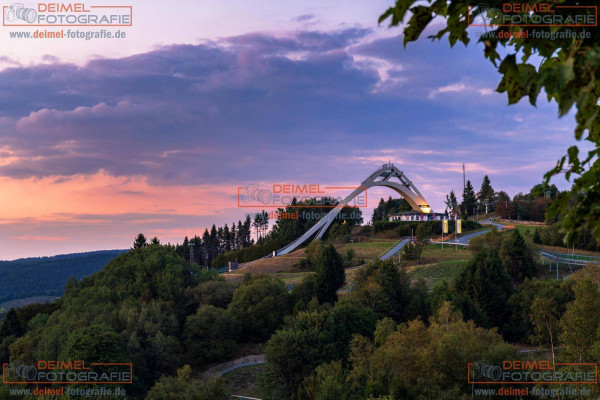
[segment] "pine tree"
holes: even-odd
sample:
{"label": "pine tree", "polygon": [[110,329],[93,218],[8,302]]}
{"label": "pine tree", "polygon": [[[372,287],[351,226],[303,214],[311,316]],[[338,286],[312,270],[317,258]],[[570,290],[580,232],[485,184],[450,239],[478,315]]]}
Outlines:
{"label": "pine tree", "polygon": [[187,236],[185,236],[182,246],[182,255],[184,258],[185,259],[190,262],[192,262],[194,261],[189,259],[190,254],[189,247],[189,240]]}
{"label": "pine tree", "polygon": [[202,259],[201,259],[204,264],[204,265],[209,266],[210,242],[211,244],[210,235],[208,229],[205,229],[205,230],[202,236],[201,243],[203,255],[202,253]]}
{"label": "pine tree", "polygon": [[238,249],[245,247],[245,239],[244,228],[243,224],[241,220],[239,220],[237,226],[237,241],[236,239]]}
{"label": "pine tree", "polygon": [[508,237],[503,240],[500,251],[501,258],[512,280],[514,285],[519,285],[527,278],[535,276],[534,261],[532,255],[527,248],[527,246],[524,238],[517,229],[514,229]]}
{"label": "pine tree", "polygon": [[252,225],[251,217],[248,215],[245,220],[243,226],[243,234],[244,232],[243,241],[243,247],[246,247],[251,245],[252,244],[251,235],[251,223]]}
{"label": "pine tree", "polygon": [[267,212],[263,210],[261,214],[262,229],[262,233],[263,237],[266,237],[267,234],[269,229],[269,216]]}
{"label": "pine tree", "polygon": [[259,213],[255,213],[254,216],[253,224],[252,224],[255,230],[255,236],[257,241],[259,240],[260,236],[261,220],[261,216]]}
{"label": "pine tree", "polygon": [[237,233],[236,226],[235,222],[232,223],[231,232],[231,249],[233,250],[238,248],[238,238]]}
{"label": "pine tree", "polygon": [[[202,239],[196,235],[190,240],[189,245],[190,247],[194,247],[194,260],[190,260],[191,263],[196,263],[202,265],[205,263],[206,259],[205,254],[206,256],[206,251],[202,242]],[[206,234],[208,232],[205,230]]]}
{"label": "pine tree", "polygon": [[[463,301],[462,306],[475,306],[475,312],[482,312],[490,326],[502,327],[506,323],[508,316],[507,301],[514,291],[511,280],[496,250],[488,250],[484,249],[476,254],[474,258],[460,274],[453,283],[453,298]],[[461,309],[464,315],[469,315],[474,313],[466,309]]]}
{"label": "pine tree", "polygon": [[5,317],[0,326],[0,343],[3,338],[10,336],[18,337],[23,335],[24,331],[15,309],[11,308]]}
{"label": "pine tree", "polygon": [[476,198],[474,190],[471,181],[467,180],[463,193],[463,200],[461,206],[461,210],[462,214],[470,216],[474,215],[476,206]]}
{"label": "pine tree", "polygon": [[141,233],[140,232],[134,241],[133,248],[136,249],[143,248],[147,246],[147,240],[145,236]]}
{"label": "pine tree", "polygon": [[450,214],[456,212],[458,207],[458,202],[455,194],[453,190],[451,190],[450,194],[446,196],[446,202],[445,200],[446,208],[446,212]]}
{"label": "pine tree", "polygon": [[478,194],[478,199],[479,203],[482,207],[482,208],[486,209],[486,213],[489,211],[494,199],[494,190],[491,185],[489,177],[486,174],[483,179],[482,184],[480,190]]}
{"label": "pine tree", "polygon": [[342,258],[332,245],[322,248],[317,257],[316,264],[316,295],[320,303],[329,303],[333,304],[337,299],[337,290],[342,287],[345,281],[345,272]]}
{"label": "pine tree", "polygon": [[372,222],[382,221],[383,220],[385,211],[384,212],[385,205],[385,201],[381,197],[378,205],[379,206],[374,209],[372,218]]}
{"label": "pine tree", "polygon": [[218,243],[217,230],[215,224],[213,224],[211,228],[209,236],[208,255],[208,264],[209,266],[213,263],[212,262],[216,256],[218,248]]}
{"label": "pine tree", "polygon": [[535,229],[532,240],[534,244],[542,244],[541,234],[540,233],[540,229],[538,228],[536,229]]}
{"label": "pine tree", "polygon": [[223,227],[219,227],[217,230],[217,234],[216,239],[217,237],[216,246],[216,254],[214,255],[224,252],[224,241],[225,243],[224,231]]}

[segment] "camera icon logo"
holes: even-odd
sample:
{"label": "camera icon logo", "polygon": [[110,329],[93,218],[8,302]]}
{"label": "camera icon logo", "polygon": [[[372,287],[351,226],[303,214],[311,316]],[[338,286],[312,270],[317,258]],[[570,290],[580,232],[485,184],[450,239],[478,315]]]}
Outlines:
{"label": "camera icon logo", "polygon": [[258,185],[254,184],[249,184],[239,190],[239,198],[242,202],[247,203],[254,201],[258,202],[265,205],[269,205],[273,197],[273,195],[271,191],[267,189],[261,189]]}
{"label": "camera icon logo", "polygon": [[473,379],[484,378],[490,379],[494,381],[498,381],[502,376],[503,371],[501,367],[496,365],[490,365],[487,361],[484,360],[473,363],[473,367],[471,370],[471,374]]}
{"label": "camera icon logo", "polygon": [[490,7],[486,3],[482,3],[473,8],[474,11],[473,16],[472,24],[480,24],[485,26],[489,26],[494,25],[500,23],[502,16],[502,11],[499,9]]}
{"label": "camera icon logo", "polygon": [[37,368],[33,366],[27,365],[20,361],[15,361],[8,365],[7,373],[9,377],[20,378],[24,379],[28,381],[32,381],[36,380],[38,372]]}
{"label": "camera icon logo", "polygon": [[9,22],[13,22],[16,20],[20,20],[24,21],[28,23],[34,23],[37,17],[37,11],[32,8],[25,8],[22,3],[13,3],[12,5],[5,8],[5,20]]}

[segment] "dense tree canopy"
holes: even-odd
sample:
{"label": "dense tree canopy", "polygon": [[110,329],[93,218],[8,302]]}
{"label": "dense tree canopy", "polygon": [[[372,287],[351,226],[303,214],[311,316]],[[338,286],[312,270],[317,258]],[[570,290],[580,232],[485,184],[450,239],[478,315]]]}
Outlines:
{"label": "dense tree canopy", "polygon": [[315,289],[317,298],[321,303],[334,303],[337,299],[337,290],[341,288],[345,281],[345,274],[343,262],[341,257],[332,245],[328,245],[320,250],[316,260],[316,285]]}
{"label": "dense tree canopy", "polygon": [[240,322],[243,332],[243,340],[252,341],[262,341],[267,339],[283,322],[284,317],[290,312],[290,307],[287,289],[281,280],[272,278],[267,276],[256,276],[249,279],[244,283],[234,293],[232,302],[229,305],[228,309],[236,320]]}
{"label": "dense tree canopy", "polygon": [[470,314],[469,319],[481,313],[484,319],[480,320],[475,319],[478,324],[489,327],[495,326],[504,328],[509,315],[506,304],[513,291],[512,283],[497,251],[484,249],[477,253],[474,258],[460,274],[454,280],[452,289],[459,303],[464,300],[460,308],[463,313]]}
{"label": "dense tree canopy", "polygon": [[348,354],[348,346],[353,335],[358,334],[372,338],[377,318],[375,314],[366,307],[350,302],[342,302],[337,304],[332,308],[326,307],[316,310],[301,312],[289,320],[283,328],[275,333],[268,342],[266,350],[271,382],[269,389],[271,397],[275,399],[287,399],[294,398],[304,378],[311,374],[315,367],[323,363],[346,358]]}
{"label": "dense tree canopy", "polygon": [[216,274],[197,269],[175,254],[173,247],[154,245],[129,251],[113,260],[101,271],[80,281],[71,281],[60,303],[60,308],[39,308],[37,316],[32,316],[33,311],[23,318],[30,318],[25,335],[18,338],[10,347],[11,360],[18,360],[35,364],[39,360],[79,359],[91,362],[98,361],[113,362],[126,361],[135,364],[133,383],[127,394],[142,395],[152,383],[162,375],[174,373],[183,349],[181,328],[186,319],[186,289],[208,280],[216,279]]}
{"label": "dense tree canopy", "polygon": [[187,349],[191,355],[203,363],[224,359],[232,355],[235,349],[238,332],[238,325],[234,318],[228,310],[209,305],[204,305],[199,307],[196,313],[187,318],[184,328],[184,335]]}
{"label": "dense tree canopy", "polygon": [[520,233],[518,229],[514,229],[503,241],[500,250],[500,256],[505,267],[515,286],[520,284],[527,278],[532,278],[535,274],[535,269],[533,256],[527,247],[524,237]]}
{"label": "dense tree canopy", "polygon": [[359,269],[355,277],[352,295],[356,297],[360,302],[371,309],[380,317],[390,317],[399,322],[404,321],[406,317],[406,307],[410,301],[409,284],[408,279],[404,270],[400,270],[395,266],[391,260],[386,261],[376,260]]}

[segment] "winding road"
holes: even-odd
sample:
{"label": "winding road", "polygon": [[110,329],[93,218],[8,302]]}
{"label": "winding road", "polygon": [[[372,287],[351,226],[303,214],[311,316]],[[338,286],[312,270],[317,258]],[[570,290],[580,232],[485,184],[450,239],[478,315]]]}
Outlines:
{"label": "winding road", "polygon": [[[457,245],[455,244],[466,246],[472,238],[483,235],[490,231],[490,229],[480,231],[466,234],[456,239],[451,239],[442,243],[452,245]],[[492,225],[496,226],[499,231],[503,228],[503,225],[494,222],[486,221],[480,221],[479,223],[483,225]],[[437,241],[431,243],[441,244],[441,242]]]}

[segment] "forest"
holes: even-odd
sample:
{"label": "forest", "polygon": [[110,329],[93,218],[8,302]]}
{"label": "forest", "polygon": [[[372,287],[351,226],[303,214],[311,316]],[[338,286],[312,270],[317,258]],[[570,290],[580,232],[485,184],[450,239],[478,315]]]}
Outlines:
{"label": "forest", "polygon": [[[360,220],[337,220],[324,240],[313,240],[305,249],[301,264],[303,279],[290,287],[277,276],[247,273],[240,282],[228,281],[214,269],[204,268],[208,259],[214,267],[229,260],[242,261],[255,258],[297,237],[317,221],[279,219],[271,230],[264,229],[264,212],[228,227],[214,228],[179,245],[163,244],[156,237],[149,241],[140,233],[129,251],[116,257],[102,270],[81,279],[69,279],[64,295],[54,302],[10,309],[0,325],[0,362],[33,365],[39,360],[85,360],[89,362],[128,362],[134,364],[132,382],[121,399],[229,399],[230,392],[224,379],[202,372],[217,364],[252,354],[264,354],[266,362],[256,385],[265,400],[372,399],[469,399],[472,393],[465,371],[468,364],[482,359],[494,366],[505,360],[551,359],[554,366],[567,362],[594,362],[600,342],[600,272],[593,268],[581,270],[562,280],[548,280],[533,254],[532,245],[552,236],[553,226],[535,229],[528,239],[517,229],[493,230],[472,240],[468,247],[469,259],[453,277],[430,286],[422,279],[410,279],[407,269],[390,261],[374,260],[354,269],[350,286],[348,282],[350,255],[340,254],[334,245],[347,243]],[[360,227],[354,231],[399,237],[416,231],[416,244],[404,248],[403,260],[420,259],[421,250],[428,237],[442,228],[440,220],[421,223],[385,221],[388,214],[403,208],[401,202],[382,201],[376,211],[381,217],[372,227]],[[482,229],[476,221],[466,220],[464,230]],[[0,385],[0,399],[9,396],[11,385]],[[525,345],[539,349],[534,353],[519,352]],[[498,201],[483,203],[494,213]],[[594,395],[600,395],[600,385],[591,385]]]}
{"label": "forest", "polygon": [[83,253],[78,253],[48,257],[28,258],[11,261],[0,261],[0,300],[0,304],[8,300],[39,296],[59,296],[63,294],[67,280],[72,277],[80,279],[100,270],[110,261],[127,250],[108,250]]}
{"label": "forest", "polygon": [[[220,268],[226,266],[229,261],[242,262],[251,261],[269,254],[292,242],[318,222],[318,218],[276,219],[273,226],[269,227],[268,213],[262,211],[251,216],[247,215],[244,221],[240,221],[221,227],[212,226],[210,230],[206,228],[201,236],[196,235],[191,240],[186,236],[181,244],[175,245],[177,253],[190,262],[190,248],[194,247],[194,258],[191,262],[214,268]],[[334,222],[326,235],[348,235],[350,231],[342,232],[339,227],[345,223],[349,228],[363,223],[361,208],[354,206],[344,206],[340,213],[341,218]],[[289,206],[278,210],[279,214],[296,213],[301,214],[305,212],[311,215],[319,215],[330,212],[333,207],[300,206],[295,197]],[[334,205],[338,203],[336,199],[328,197],[324,197],[323,203]]]}
{"label": "forest", "polygon": [[[212,364],[245,355],[249,347],[263,348],[267,363],[261,375],[260,387],[269,399],[469,399],[470,390],[465,373],[467,364],[481,359],[491,363],[524,358],[514,343],[534,344],[550,352],[559,347],[555,362],[592,361],[599,355],[592,350],[600,347],[600,274],[596,269],[584,270],[566,280],[552,281],[536,278],[540,275],[524,237],[516,229],[503,233],[495,231],[486,234],[471,250],[473,257],[466,267],[450,281],[442,281],[429,290],[422,281],[410,281],[405,271],[391,262],[375,261],[358,270],[351,291],[340,292],[346,281],[344,258],[332,245],[315,240],[307,249],[308,268],[314,271],[289,291],[281,280],[265,275],[246,275],[240,284],[229,283],[213,271],[203,270],[178,255],[175,246],[151,243],[118,256],[101,271],[79,281],[70,280],[64,295],[56,302],[10,310],[0,327],[0,361],[34,363],[41,359],[133,362],[134,378],[124,399],[228,399],[222,378],[202,378],[201,371]],[[9,386],[0,386],[0,398],[8,392]]]}

